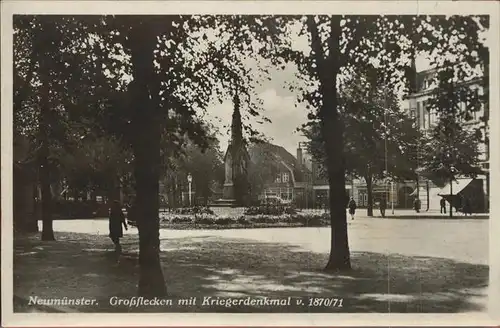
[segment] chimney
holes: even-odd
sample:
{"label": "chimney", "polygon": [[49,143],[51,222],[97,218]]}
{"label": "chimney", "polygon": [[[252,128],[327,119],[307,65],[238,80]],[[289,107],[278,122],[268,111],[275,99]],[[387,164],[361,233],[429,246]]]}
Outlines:
{"label": "chimney", "polygon": [[303,159],[302,150],[299,146],[297,149],[297,160],[299,164],[300,168],[303,164]]}

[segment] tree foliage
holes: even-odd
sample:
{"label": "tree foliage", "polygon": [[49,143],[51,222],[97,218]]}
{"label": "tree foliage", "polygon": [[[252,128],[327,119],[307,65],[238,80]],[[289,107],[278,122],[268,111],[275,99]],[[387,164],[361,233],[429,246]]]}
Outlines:
{"label": "tree foliage", "polygon": [[[340,112],[345,125],[344,134],[344,141],[345,171],[347,176],[352,177],[363,178],[368,188],[368,215],[371,216],[373,208],[372,183],[377,180],[382,181],[389,178],[393,180],[416,180],[417,162],[416,158],[418,143],[423,143],[423,137],[415,125],[415,121],[404,113],[394,92],[384,86],[382,79],[383,73],[372,67],[370,72],[355,72],[350,80],[345,81],[342,89],[339,93],[340,99]],[[308,149],[316,161],[321,164],[320,169],[325,172],[325,163],[324,142],[317,122],[313,121],[303,126],[302,130],[309,139]]]}
{"label": "tree foliage", "polygon": [[[441,185],[458,175],[474,177],[483,172],[479,167],[479,145],[483,142],[482,125],[472,121],[474,116],[481,110],[481,103],[478,93],[466,83],[462,81],[454,82],[454,74],[455,70],[453,66],[449,66],[439,72],[437,78],[438,83],[433,95],[428,102],[427,110],[437,115],[438,121],[429,131],[430,139],[424,150],[424,158],[423,165],[419,170],[439,185]],[[485,117],[481,117],[478,121],[482,121]]]}

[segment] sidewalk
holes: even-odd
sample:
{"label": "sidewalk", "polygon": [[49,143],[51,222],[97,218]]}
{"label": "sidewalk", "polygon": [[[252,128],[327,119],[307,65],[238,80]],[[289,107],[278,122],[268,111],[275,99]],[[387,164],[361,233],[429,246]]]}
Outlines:
{"label": "sidewalk", "polygon": [[[453,212],[453,217],[451,218],[449,217],[448,208],[446,214],[443,214],[436,210],[431,210],[427,211],[423,210],[418,213],[414,210],[406,209],[394,209],[394,215],[390,207],[386,211],[386,218],[391,219],[412,219],[410,218],[419,219],[448,219],[452,220],[457,219],[489,219],[489,213],[474,213],[467,216],[460,212]],[[378,208],[374,208],[374,217],[380,216],[380,211]]]}
{"label": "sidewalk", "polygon": [[[450,219],[452,220],[457,219],[489,219],[490,213],[475,213],[466,216],[460,212],[453,212],[453,216],[454,217],[450,218],[448,211],[446,214],[442,214],[437,210],[421,211],[418,213],[412,209],[394,209],[394,214],[392,213],[392,209],[389,207],[386,211],[385,215],[385,219]],[[367,217],[367,208],[358,208],[356,211],[356,218],[365,218],[369,219],[374,218],[382,218],[380,212],[379,208],[375,207],[373,209],[373,217]],[[322,209],[304,209],[301,211],[306,212],[316,213],[320,214],[326,211]],[[347,216],[349,219],[350,215]]]}
{"label": "sidewalk", "polygon": [[[460,262],[456,260],[442,258],[388,254],[351,250],[353,271],[346,274],[332,274],[321,271],[328,258],[328,254],[306,251],[289,243],[240,239],[206,233],[193,235],[183,232],[161,240],[161,259],[170,299],[174,300],[173,306],[163,307],[141,307],[111,306],[109,302],[110,297],[128,298],[136,296],[138,277],[138,250],[137,235],[126,235],[122,243],[125,255],[118,264],[113,260],[112,245],[107,236],[82,233],[56,232],[56,242],[40,242],[38,236],[16,238],[14,260],[14,310],[20,312],[245,312],[387,312],[390,304],[391,312],[472,312],[484,310],[484,289],[488,282],[488,266]],[[223,306],[181,306],[177,303],[180,298],[197,297],[201,299],[206,296],[219,297],[344,297],[344,308],[308,308],[294,306],[286,308],[268,307],[227,308]],[[91,306],[72,306],[32,307],[27,304],[31,297],[45,298],[77,298],[96,299],[98,304]]]}

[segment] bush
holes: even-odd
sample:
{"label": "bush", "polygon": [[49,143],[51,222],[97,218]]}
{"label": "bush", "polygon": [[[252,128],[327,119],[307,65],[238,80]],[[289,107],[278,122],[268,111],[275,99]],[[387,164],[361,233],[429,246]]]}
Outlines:
{"label": "bush", "polygon": [[169,221],[172,223],[191,223],[193,221],[192,218],[188,217],[174,217]]}
{"label": "bush", "polygon": [[216,219],[212,217],[205,216],[201,216],[199,217],[195,217],[194,222],[196,224],[210,225],[216,223]]}
{"label": "bush", "polygon": [[220,218],[215,220],[215,224],[222,225],[236,224],[237,222],[237,220],[233,218],[225,217],[224,218]]}
{"label": "bush", "polygon": [[294,207],[290,206],[278,205],[263,205],[259,206],[256,206],[247,208],[244,213],[246,215],[271,215],[292,214],[296,214],[297,212]]}
{"label": "bush", "polygon": [[248,218],[243,217],[239,217],[237,220],[237,223],[245,225],[248,225],[252,223],[247,219]]}
{"label": "bush", "polygon": [[188,215],[191,214],[191,215],[196,214],[204,214],[213,215],[215,214],[211,209],[207,207],[196,206],[194,207],[173,209],[173,213],[178,214]]}
{"label": "bush", "polygon": [[260,215],[251,219],[252,222],[259,223],[276,223],[278,222],[278,218],[273,218],[272,216],[266,215]]}
{"label": "bush", "polygon": [[227,226],[238,225],[250,227],[254,224],[262,224],[274,226],[276,224],[297,226],[312,227],[320,227],[329,225],[329,216],[326,214],[290,214],[272,215],[262,214],[251,216],[227,217],[217,217],[214,215],[201,214],[203,215],[180,215],[164,220],[172,224],[183,224],[208,225]]}

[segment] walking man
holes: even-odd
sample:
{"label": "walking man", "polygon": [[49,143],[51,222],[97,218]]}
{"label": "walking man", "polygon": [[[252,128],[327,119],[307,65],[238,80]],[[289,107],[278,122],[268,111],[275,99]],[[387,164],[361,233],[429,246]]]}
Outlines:
{"label": "walking man", "polygon": [[414,201],[414,208],[417,213],[419,213],[420,212],[421,204],[419,199],[417,197]]}
{"label": "walking man", "polygon": [[125,220],[125,216],[121,208],[119,201],[114,201],[110,209],[109,222],[109,236],[111,239],[115,246],[115,252],[118,257],[121,253],[120,239],[123,235],[122,224],[126,231],[128,228]]}
{"label": "walking man", "polygon": [[446,214],[446,202],[444,198],[441,198],[440,203],[440,213],[443,214],[443,213]]}
{"label": "walking man", "polygon": [[387,203],[385,197],[382,197],[379,204],[379,207],[381,215],[384,219],[385,216],[385,212],[387,207]]}
{"label": "walking man", "polygon": [[356,209],[356,203],[353,197],[351,197],[349,203],[348,202],[349,214],[351,215],[351,219],[354,220],[354,217]]}

